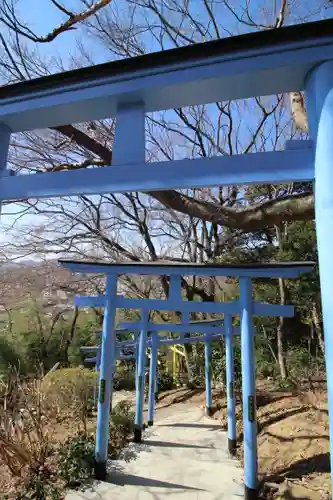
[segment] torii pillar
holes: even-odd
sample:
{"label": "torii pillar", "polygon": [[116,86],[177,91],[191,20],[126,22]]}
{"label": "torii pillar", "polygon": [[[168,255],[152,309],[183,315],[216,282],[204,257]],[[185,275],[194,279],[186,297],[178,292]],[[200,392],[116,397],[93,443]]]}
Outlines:
{"label": "torii pillar", "polygon": [[317,244],[320,278],[325,347],[328,400],[330,431],[331,435],[330,442],[331,472],[333,468],[333,441],[332,437],[333,423],[333,295],[332,291],[333,273],[332,253],[333,249],[333,60],[322,63],[311,71],[306,80],[306,93],[309,128],[314,143],[315,159],[315,179],[314,183]]}

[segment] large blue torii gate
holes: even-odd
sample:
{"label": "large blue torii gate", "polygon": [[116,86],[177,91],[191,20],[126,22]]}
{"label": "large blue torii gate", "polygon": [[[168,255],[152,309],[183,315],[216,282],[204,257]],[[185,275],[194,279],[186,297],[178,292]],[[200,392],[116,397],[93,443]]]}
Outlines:
{"label": "large blue torii gate", "polygon": [[[333,276],[331,257],[333,242],[333,95],[333,19],[237,36],[62,73],[16,84],[0,87],[0,201],[83,194],[116,193],[131,191],[152,191],[234,184],[303,182],[315,179],[315,210],[324,329],[330,428],[333,428],[333,297],[331,291]],[[305,91],[311,140],[287,141],[285,150],[240,155],[182,160],[149,164],[145,162],[145,113],[219,101],[232,100],[297,91]],[[26,131],[112,117],[116,115],[116,124],[111,167],[27,175],[11,176],[12,172],[7,170],[7,158],[11,134]],[[331,439],[331,469],[333,456],[333,440]],[[130,148],[127,137],[131,137]]]}
{"label": "large blue torii gate", "polygon": [[[232,317],[226,313],[223,319],[192,321],[186,321],[186,327],[182,324],[163,323],[159,324],[148,324],[148,336],[146,346],[150,346],[151,352],[149,371],[148,426],[152,426],[154,422],[154,413],[156,396],[158,384],[157,359],[159,346],[204,342],[206,412],[207,416],[212,416],[213,412],[212,405],[212,372],[211,368],[212,358],[212,341],[219,341],[223,336],[225,341],[226,371],[228,439],[228,450],[231,455],[236,455],[236,423],[234,378],[233,336],[240,334],[240,328],[232,326]],[[116,342],[117,359],[136,359],[136,389],[138,386],[137,373],[139,348],[137,333],[134,333],[134,339]],[[94,354],[95,356],[85,359],[86,363],[95,365],[97,374],[99,372],[101,355],[101,344],[94,346],[81,347],[80,351],[84,354]],[[140,330],[140,322],[121,323],[121,325],[128,333],[132,331],[136,332]],[[141,403],[142,395],[136,401],[136,424],[140,425],[143,420]],[[179,338],[168,338],[156,335],[159,331],[180,333]],[[134,346],[136,355],[120,355],[122,347]],[[200,333],[204,335],[185,337],[184,329],[188,333]],[[144,391],[143,385],[140,391]]]}
{"label": "large blue torii gate", "polygon": [[[175,311],[185,315],[185,320],[180,325],[169,327],[182,333],[198,330],[198,325],[189,325],[188,313],[199,313],[224,314],[225,324],[223,330],[218,326],[205,326],[205,330],[213,337],[215,327],[219,334],[226,333],[226,338],[231,338],[232,332],[231,316],[240,316],[240,326],[242,361],[242,386],[244,449],[244,480],[246,500],[256,498],[257,494],[257,438],[254,341],[253,328],[253,316],[293,316],[294,310],[292,306],[261,303],[252,300],[252,278],[298,278],[301,273],[310,272],[314,263],[239,264],[188,264],[155,262],[145,263],[106,263],[60,260],[59,264],[74,273],[89,274],[106,274],[106,295],[90,297],[75,297],[74,304],[80,307],[104,307],[104,318],[100,359],[100,379],[96,435],[95,470],[97,479],[105,479],[108,450],[108,432],[110,408],[112,408],[112,379],[117,349],[122,345],[133,344],[133,340],[117,344],[115,324],[117,309],[137,309],[141,311],[136,394],[135,442],[141,442],[143,423],[144,381],[147,340],[147,332],[155,329],[149,321],[149,312],[154,310]],[[181,292],[181,276],[221,276],[239,278],[240,299],[230,302],[195,302],[183,300]],[[117,294],[117,277],[125,274],[134,275],[160,275],[170,277],[169,294],[168,299],[146,299],[128,298]],[[156,336],[152,337],[151,343],[156,356]],[[176,342],[181,343],[187,340],[179,338]],[[161,325],[156,325],[155,330],[161,329]],[[151,371],[157,371],[154,366]],[[133,326],[137,331],[138,325]]]}
{"label": "large blue torii gate", "polygon": [[[216,320],[188,321],[181,323],[148,323],[147,338],[146,347],[150,347],[151,351],[151,360],[149,370],[149,391],[148,414],[148,426],[153,425],[154,419],[154,411],[155,395],[157,387],[157,353],[159,346],[204,342],[205,377],[206,397],[206,412],[208,416],[212,416],[212,401],[211,370],[212,350],[211,345],[212,341],[219,341],[224,336],[226,343],[226,358],[231,361],[226,363],[226,373],[229,384],[227,390],[228,395],[227,398],[229,403],[229,396],[230,382],[233,386],[233,357],[228,356],[228,350],[232,352],[232,335],[239,335],[240,331],[239,327],[232,327],[232,318],[225,314],[224,320]],[[130,340],[120,341],[116,342],[116,360],[136,359],[136,364],[138,364],[138,334],[140,331],[140,322],[121,323],[121,326],[127,332],[134,332],[134,338]],[[85,358],[85,363],[96,365],[96,371],[99,371],[101,351],[101,344],[93,346],[84,346],[80,348],[81,354],[94,354],[94,356],[89,358]],[[159,331],[167,332],[179,333],[179,336],[170,338],[163,336],[157,335]],[[135,351],[135,355],[122,355],[122,350],[127,347],[133,347]],[[233,437],[229,437],[229,451],[235,452],[235,437],[233,432]],[[190,336],[185,337],[185,329],[187,334],[190,333],[200,334],[202,335]],[[231,388],[230,395],[232,397],[233,391]],[[136,409],[140,412],[140,407]],[[188,315],[182,314],[183,317]],[[232,415],[233,419],[236,415]]]}

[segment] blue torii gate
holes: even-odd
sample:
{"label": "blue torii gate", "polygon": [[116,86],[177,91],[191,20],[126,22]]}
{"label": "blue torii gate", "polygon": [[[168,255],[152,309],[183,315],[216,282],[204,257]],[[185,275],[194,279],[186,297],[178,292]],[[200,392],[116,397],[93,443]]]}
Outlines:
{"label": "blue torii gate", "polygon": [[[148,326],[146,347],[150,347],[151,351],[151,358],[149,370],[149,391],[148,414],[148,425],[152,427],[154,420],[154,411],[155,395],[157,388],[157,352],[159,346],[204,342],[205,376],[206,400],[206,413],[208,417],[212,415],[211,359],[212,355],[211,341],[219,341],[223,335],[226,340],[226,350],[230,349],[229,344],[232,348],[232,340],[231,335],[238,335],[241,330],[237,327],[232,327],[228,328],[228,324],[232,325],[232,319],[226,314],[224,320],[218,319],[213,320],[191,321],[181,324],[166,323],[156,324],[149,323]],[[138,364],[138,333],[140,330],[140,322],[121,323],[121,326],[126,332],[135,332],[133,340],[117,341],[116,346],[117,352],[116,359],[136,359],[136,367]],[[85,362],[91,364],[95,364],[98,371],[100,363],[101,344],[95,346],[84,346],[79,349],[84,354],[95,354],[95,356],[90,358],[86,358]],[[170,338],[156,334],[160,331],[175,332],[181,334],[176,338]],[[135,351],[135,355],[121,355],[122,349],[133,345]],[[234,454],[235,448],[235,433],[232,433],[233,437],[229,436],[229,451]],[[231,381],[231,377],[233,377],[233,362],[226,365],[227,379]],[[184,331],[186,326],[186,333],[204,333],[204,335],[185,337]],[[233,394],[233,389],[228,386],[228,393],[227,398],[229,401],[229,388],[231,399]],[[137,409],[138,415],[142,409],[139,406]],[[227,325],[225,329],[223,322]]]}
{"label": "blue torii gate", "polygon": [[[315,210],[324,330],[330,428],[333,428],[333,296],[331,292],[333,273],[331,258],[333,241],[333,19],[246,34],[89,67],[0,87],[0,201],[61,196],[86,195],[135,191],[156,193],[167,189],[197,188],[221,185],[301,182],[315,180]],[[287,141],[283,150],[152,163],[145,163],[145,113],[215,102],[251,98],[305,90],[311,140]],[[21,132],[107,118],[116,116],[115,134],[112,155],[112,166],[51,173],[13,176],[13,171],[7,170],[7,158],[11,134]],[[333,439],[330,439],[332,469],[333,455]],[[285,219],[290,220],[290,214],[285,206]]]}
{"label": "blue torii gate", "polygon": [[[147,341],[147,345],[151,346],[151,356],[149,376],[148,424],[150,427],[154,422],[154,414],[155,394],[157,386],[157,376],[156,372],[157,364],[157,353],[159,345],[171,345],[204,342],[205,382],[206,410],[207,416],[212,416],[212,375],[211,371],[212,351],[212,342],[221,340],[224,336],[226,347],[226,368],[227,390],[228,420],[228,449],[231,454],[235,454],[236,448],[236,422],[234,392],[233,388],[234,384],[234,363],[232,354],[233,350],[233,335],[239,335],[241,329],[232,326],[232,318],[229,314],[224,314],[224,320],[219,319],[196,321],[189,321],[188,317],[188,313],[183,313],[184,320],[181,324],[165,323],[158,324],[148,323],[148,332],[152,336]],[[140,332],[140,322],[122,322],[121,326],[135,332]],[[166,338],[156,334],[160,331],[166,331],[174,333],[179,333],[179,337],[175,338]],[[203,334],[194,336],[185,337],[185,332],[188,333]],[[142,414],[142,408],[138,405],[136,409],[139,416]],[[127,340],[122,345],[128,345]],[[138,416],[138,422],[143,418]]]}
{"label": "blue torii gate", "polygon": [[[155,402],[158,384],[157,359],[159,345],[185,344],[189,343],[204,342],[205,380],[206,412],[207,416],[212,416],[212,381],[211,372],[212,350],[212,341],[218,341],[224,335],[226,350],[226,375],[227,397],[228,443],[228,449],[231,455],[236,455],[236,424],[234,380],[233,335],[239,335],[240,331],[239,327],[232,327],[232,317],[226,314],[223,320],[219,319],[196,321],[186,321],[186,333],[204,333],[204,335],[193,337],[184,337],[185,324],[177,324],[165,323],[148,325],[148,336],[146,346],[151,347],[151,356],[149,370],[148,426],[152,426],[154,422],[154,416]],[[123,347],[135,346],[135,355],[117,355],[117,359],[136,359],[136,376],[138,364],[138,341],[137,334],[134,334],[135,339],[118,342],[116,346],[119,354]],[[85,354],[94,354],[96,356],[84,359],[86,363],[95,364],[97,373],[99,371],[100,361],[101,345],[80,347],[81,352]],[[142,394],[136,401],[136,425],[140,426],[143,420],[141,404]],[[120,325],[127,332],[137,332],[140,328],[140,323],[126,322]],[[156,335],[158,331],[180,332],[179,338],[168,338]],[[138,387],[137,375],[136,377],[136,387]],[[140,391],[144,391],[143,385]],[[225,326],[221,328],[224,322]]]}
{"label": "blue torii gate", "polygon": [[[117,343],[115,332],[116,309],[139,309],[141,313],[140,325],[134,324],[134,330],[140,328],[137,374],[136,401],[135,441],[140,442],[142,437],[143,423],[144,381],[145,363],[148,331],[155,333],[151,341],[156,357],[157,349],[156,329],[161,329],[161,325],[154,325],[149,322],[149,312],[156,310],[174,311],[185,314],[185,321],[178,325],[171,326],[170,330],[177,330],[182,334],[199,329],[198,325],[189,325],[188,314],[192,312],[223,314],[226,322],[225,328],[218,326],[204,326],[204,330],[212,336],[215,329],[231,339],[232,327],[231,316],[240,315],[240,326],[242,361],[242,387],[244,442],[244,469],[245,499],[255,498],[257,494],[257,450],[254,337],[252,320],[254,316],[293,316],[294,310],[292,306],[261,303],[252,300],[252,278],[298,278],[300,274],[312,271],[313,263],[239,264],[213,264],[145,263],[104,263],[64,260],[60,260],[59,264],[73,273],[88,274],[106,274],[106,291],[104,296],[75,297],[74,302],[77,307],[104,307],[104,317],[100,361],[100,379],[97,422],[95,459],[96,463],[95,474],[98,479],[105,479],[108,450],[108,436],[109,414],[112,403],[112,379],[117,350],[122,343]],[[240,299],[230,302],[200,302],[184,301],[181,292],[181,276],[222,276],[239,278]],[[148,275],[162,275],[170,278],[168,299],[144,299],[128,298],[117,294],[117,277],[125,274]],[[181,343],[187,340],[181,337],[175,341]],[[152,366],[152,380],[157,367]],[[136,341],[130,340],[122,344],[127,345]],[[232,351],[228,356],[232,358]],[[155,386],[152,382],[152,391]]]}

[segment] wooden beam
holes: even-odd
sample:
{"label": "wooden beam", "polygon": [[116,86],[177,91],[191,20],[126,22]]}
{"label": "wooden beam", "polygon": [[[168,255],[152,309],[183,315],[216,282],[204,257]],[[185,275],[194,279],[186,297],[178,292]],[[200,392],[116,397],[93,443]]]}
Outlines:
{"label": "wooden beam", "polygon": [[0,89],[0,121],[9,126],[13,132],[18,132],[106,118],[115,116],[119,105],[130,104],[140,101],[144,103],[146,112],[151,112],[214,102],[241,99],[303,90],[305,79],[310,70],[331,57],[333,47],[332,20],[237,36],[143,56],[98,66],[94,68],[84,68],[10,86]]}
{"label": "wooden beam", "polygon": [[285,183],[293,181],[301,182],[314,179],[313,162],[313,153],[311,148],[306,147],[302,149],[290,149],[283,151],[278,151],[229,156],[180,160],[154,163],[141,163],[134,165],[129,164],[120,166],[34,174],[3,178],[0,183],[0,201],[7,200],[18,200],[30,198],[47,198],[64,196],[104,194],[108,193],[143,192],[173,189],[197,188],[221,185],[246,184]]}

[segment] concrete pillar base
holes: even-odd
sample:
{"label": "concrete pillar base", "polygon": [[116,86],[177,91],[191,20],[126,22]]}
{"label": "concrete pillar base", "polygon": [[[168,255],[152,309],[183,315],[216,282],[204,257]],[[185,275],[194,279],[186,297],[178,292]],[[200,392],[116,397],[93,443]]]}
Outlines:
{"label": "concrete pillar base", "polygon": [[139,443],[142,441],[142,428],[140,427],[135,427],[134,430],[134,442]]}
{"label": "concrete pillar base", "polygon": [[235,456],[236,454],[236,439],[228,439],[228,450],[230,454],[230,455]]}
{"label": "concrete pillar base", "polygon": [[257,489],[252,489],[248,487],[245,484],[244,496],[244,500],[258,500],[258,493]]}
{"label": "concrete pillar base", "polygon": [[210,407],[206,407],[206,414],[208,417],[212,417],[213,415],[213,409]]}
{"label": "concrete pillar base", "polygon": [[95,462],[94,471],[95,475],[95,479],[102,481],[105,480],[106,476],[106,462]]}

